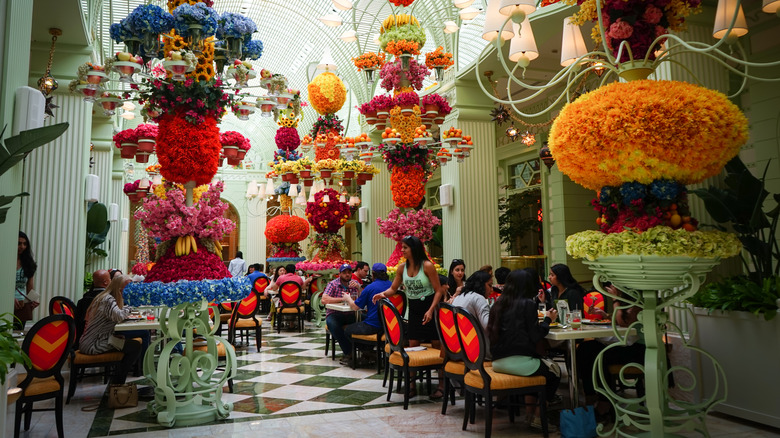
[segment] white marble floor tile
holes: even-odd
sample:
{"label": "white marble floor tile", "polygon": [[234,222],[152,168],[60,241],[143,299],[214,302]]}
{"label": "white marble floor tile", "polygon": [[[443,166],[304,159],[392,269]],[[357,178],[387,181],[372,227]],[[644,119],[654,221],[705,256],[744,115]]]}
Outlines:
{"label": "white marble floor tile", "polygon": [[297,400],[308,400],[331,391],[331,388],[302,386],[298,385],[289,385],[262,393],[262,397]]}
{"label": "white marble floor tile", "polygon": [[274,372],[250,379],[248,381],[254,382],[282,384],[286,385],[298,382],[314,376],[307,374],[287,373],[283,372]]}

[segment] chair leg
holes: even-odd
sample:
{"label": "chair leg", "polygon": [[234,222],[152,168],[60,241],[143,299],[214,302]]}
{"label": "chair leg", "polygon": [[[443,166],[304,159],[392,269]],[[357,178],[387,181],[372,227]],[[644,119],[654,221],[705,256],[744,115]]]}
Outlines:
{"label": "chair leg", "polygon": [[234,392],[233,387],[233,379],[231,378],[232,379],[228,379],[228,389],[230,393],[232,393]]}
{"label": "chair leg", "polygon": [[55,418],[58,438],[64,438],[63,417],[63,398],[62,389],[55,398]]}
{"label": "chair leg", "polygon": [[357,355],[357,349],[356,345],[357,343],[353,340],[352,339],[351,346],[351,367],[354,371],[356,369]]}
{"label": "chair leg", "polygon": [[449,379],[445,376],[443,376],[444,380],[444,397],[442,397],[442,408],[441,413],[442,415],[446,415],[447,405],[449,401],[449,394],[452,389],[451,386],[450,379]]}
{"label": "chair leg", "polygon": [[71,367],[69,380],[68,395],[67,394],[66,404],[69,404],[70,401],[75,392],[77,381],[78,367],[71,363]]}
{"label": "chair leg", "polygon": [[473,395],[468,391],[465,392],[464,414],[462,426],[462,430],[467,430],[467,426],[470,414],[470,409],[472,409],[472,401]]}
{"label": "chair leg", "polygon": [[387,357],[385,357],[383,361],[384,365],[384,369],[383,386],[382,384],[383,387],[386,386],[387,382],[388,375],[389,369],[389,363]]}
{"label": "chair leg", "polygon": [[255,330],[256,338],[256,347],[258,352],[260,351],[261,343],[262,340],[261,323],[256,322],[256,332]]}
{"label": "chair leg", "polygon": [[326,356],[327,358],[330,345],[330,332],[328,331],[326,331],[325,340],[325,358]]}
{"label": "chair leg", "polygon": [[405,385],[404,392],[404,410],[408,409],[410,393],[410,384],[411,386],[410,378],[410,374],[409,369],[405,367],[404,372]]}
{"label": "chair leg", "polygon": [[30,429],[31,423],[32,410],[33,406],[33,402],[27,402],[24,411],[24,430],[27,431]]}
{"label": "chair leg", "polygon": [[[393,388],[394,373],[394,369],[390,367],[389,372],[389,383],[388,390],[387,401],[390,401],[391,396]],[[387,373],[386,376],[387,378]]]}
{"label": "chair leg", "polygon": [[23,410],[23,403],[19,400],[16,404],[16,409],[14,423],[14,438],[18,438],[20,434],[21,421]]}
{"label": "chair leg", "polygon": [[490,438],[492,430],[492,413],[493,409],[492,402],[492,396],[489,392],[486,398],[485,409],[485,438]]}
{"label": "chair leg", "polygon": [[332,360],[336,361],[336,341],[335,337],[331,337],[331,356]]}
{"label": "chair leg", "polygon": [[542,428],[543,436],[546,438],[548,437],[548,428],[547,407],[547,403],[545,390],[543,387],[539,392],[537,397],[540,409],[540,419],[542,424]]}
{"label": "chair leg", "polygon": [[376,350],[377,370],[377,374],[381,373],[382,369],[381,359],[382,357],[382,346],[380,341],[378,339],[376,346]]}

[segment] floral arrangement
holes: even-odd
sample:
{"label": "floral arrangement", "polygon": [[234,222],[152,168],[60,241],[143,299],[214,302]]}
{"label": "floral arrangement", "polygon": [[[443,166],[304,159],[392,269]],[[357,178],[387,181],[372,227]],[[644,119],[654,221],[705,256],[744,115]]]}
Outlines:
{"label": "floral arrangement", "polygon": [[416,92],[406,92],[397,94],[394,98],[395,105],[403,107],[406,106],[410,106],[419,105],[420,101],[419,97]]}
{"label": "floral arrangement", "polygon": [[204,37],[213,36],[217,30],[219,15],[215,10],[207,6],[203,3],[198,3],[191,5],[185,3],[173,10],[172,14],[174,21],[174,27],[178,35],[185,37],[189,37],[189,25],[198,25],[202,26],[202,34]]}
{"label": "floral arrangement", "polygon": [[410,5],[415,1],[413,0],[388,0],[394,5],[400,7],[406,7]]}
{"label": "floral arrangement", "polygon": [[154,165],[146,166],[148,167],[144,170],[149,174],[154,173],[159,173],[162,166],[159,164],[152,164]]}
{"label": "floral arrangement", "polygon": [[114,143],[117,148],[121,148],[123,143],[133,143],[133,144],[137,143],[138,137],[137,132],[133,129],[126,129],[121,131],[116,134],[114,134],[113,139]]}
{"label": "floral arrangement", "polygon": [[419,163],[414,165],[394,168],[391,175],[391,191],[394,204],[400,208],[417,208],[425,197],[425,184],[429,176]]}
{"label": "floral arrangement", "polygon": [[431,93],[424,96],[421,101],[421,105],[425,107],[429,105],[433,105],[438,107],[438,113],[440,117],[446,116],[451,113],[452,109],[447,100],[437,93]]}
{"label": "floral arrangement", "polygon": [[743,113],[721,93],[684,82],[641,80],[624,83],[613,83],[586,94],[564,107],[552,125],[549,141],[549,148],[561,171],[586,188],[597,190],[604,186],[617,186],[633,181],[648,184],[661,177],[685,184],[693,184],[718,174],[725,164],[738,153],[748,136],[748,122]]}
{"label": "floral arrangement", "polygon": [[263,49],[263,45],[262,41],[258,40],[250,40],[252,41],[245,42],[242,47],[242,57],[245,59],[258,60],[262,55]]}
{"label": "floral arrangement", "polygon": [[396,59],[395,61],[386,63],[380,71],[381,87],[389,91],[396,89],[400,89],[402,84],[402,77],[405,77],[409,82],[411,87],[416,90],[420,90],[423,84],[423,80],[430,74],[430,70],[425,65],[418,63],[415,59],[411,59],[409,68],[406,72],[402,68],[400,59]]}
{"label": "floral arrangement", "polygon": [[340,134],[344,129],[341,121],[336,114],[328,114],[319,117],[317,121],[313,124],[309,135],[315,139],[320,134],[327,134],[331,133]]}
{"label": "floral arrangement", "polygon": [[[353,266],[353,269],[357,262],[352,262],[348,260],[334,260],[330,261],[324,260],[326,261],[308,261],[300,262],[296,264],[296,268],[307,272],[319,271],[336,270],[343,264],[349,264]],[[346,246],[344,250],[346,252]]]}
{"label": "floral arrangement", "polygon": [[400,208],[395,208],[388,213],[387,219],[377,218],[376,221],[379,228],[379,232],[386,237],[396,241],[400,241],[406,236],[417,236],[422,242],[426,242],[432,239],[434,226],[441,224],[441,220],[432,214],[431,210],[423,209],[409,212],[405,214],[401,213]]}
{"label": "floral arrangement", "polygon": [[[318,233],[335,233],[342,228],[349,218],[350,212],[348,204],[339,201],[339,193],[332,189],[327,188],[314,194],[315,201],[307,203],[305,213],[309,222]],[[323,202],[324,195],[329,195],[329,202]]]}
{"label": "floral arrangement", "polygon": [[209,7],[213,7],[214,1],[212,0],[167,0],[167,4],[169,11],[172,11],[182,4],[187,4],[202,3]]}
{"label": "floral arrangement", "polygon": [[[655,47],[651,47],[652,42],[658,37],[665,34],[670,30],[677,32],[686,30],[685,19],[689,15],[701,12],[700,0],[601,0],[602,22],[607,40],[607,46],[616,57],[621,42],[626,41],[631,49],[634,59],[643,59],[647,53],[649,60],[655,60],[654,52],[663,41],[662,39]],[[589,21],[598,21],[598,13],[596,0],[564,0],[569,5],[579,4],[580,9],[572,18],[572,23],[582,25]],[[601,35],[597,24],[593,30],[591,36],[596,43],[601,43]],[[619,61],[624,62],[630,59],[625,48]]]}
{"label": "floral arrangement", "polygon": [[271,218],[267,223],[265,230],[265,235],[269,242],[276,243],[293,243],[301,241],[308,237],[309,233],[309,223],[303,218],[296,216],[283,214]]}
{"label": "floral arrangement", "polygon": [[358,160],[338,160],[336,170],[342,172],[346,171],[361,172],[363,169],[363,162]]}
{"label": "floral arrangement", "polygon": [[329,114],[337,112],[343,105],[346,99],[346,89],[340,78],[334,74],[326,71],[318,75],[314,79],[308,86],[309,104],[320,114]]}
{"label": "floral arrangement", "polygon": [[159,128],[157,139],[157,151],[159,163],[163,166],[161,173],[164,178],[172,182],[183,183],[195,181],[196,185],[207,184],[211,181],[217,170],[219,153],[221,149],[219,129],[215,118],[206,118],[198,126],[194,125],[186,118],[184,109],[180,109],[176,114],[165,114],[158,118]]}
{"label": "floral arrangement", "polygon": [[148,273],[147,263],[141,263],[139,262],[134,265],[131,269],[131,273],[135,275],[146,276]]}
{"label": "floral arrangement", "polygon": [[426,61],[425,65],[430,69],[437,68],[448,68],[454,64],[453,57],[452,53],[444,52],[443,46],[440,46],[433,52],[426,53]]}
{"label": "floral arrangement", "polygon": [[626,254],[637,255],[680,256],[711,258],[719,257],[724,258],[736,255],[741,251],[742,245],[735,234],[718,231],[710,231],[704,232],[698,231],[690,232],[683,229],[675,230],[669,227],[658,226],[641,233],[630,231],[618,233],[606,234],[593,230],[581,232],[570,236],[566,239],[566,247],[569,254],[575,257],[591,260],[606,256],[614,256]]}
{"label": "floral arrangement", "polygon": [[[184,187],[180,184],[172,184],[166,180],[163,184],[155,185],[153,187],[153,192],[156,197],[160,199],[167,199],[167,193],[173,190],[176,190],[185,193]],[[193,202],[197,204],[200,198],[205,192],[209,190],[211,184],[204,184],[199,186],[198,186],[193,189]]]}
{"label": "floral arrangement", "polygon": [[230,97],[221,90],[222,82],[219,78],[206,81],[202,81],[189,78],[184,81],[175,81],[171,83],[165,83],[159,79],[148,79],[147,87],[139,93],[139,103],[160,110],[160,115],[151,119],[158,123],[163,114],[173,114],[181,111],[184,118],[194,125],[201,125],[208,117],[220,121],[225,107],[230,106]]}
{"label": "floral arrangement", "polygon": [[337,169],[341,160],[331,159],[323,159],[318,161],[312,166],[312,170],[317,171],[324,169],[328,169],[333,170]]}
{"label": "floral arrangement", "polygon": [[392,96],[388,95],[376,95],[370,102],[377,111],[389,111],[395,104]]}
{"label": "floral arrangement", "polygon": [[393,42],[397,44],[398,42],[405,41],[411,43],[416,43],[418,48],[425,46],[426,36],[424,29],[419,24],[410,24],[395,25],[381,33],[379,38],[381,50],[388,52],[387,47],[389,43]]}
{"label": "floral arrangement", "polygon": [[117,44],[121,44],[133,38],[136,38],[135,33],[127,16],[118,23],[114,23],[110,25],[109,30],[109,34],[112,40]]}
{"label": "floral arrangement", "polygon": [[168,190],[166,199],[149,199],[144,204],[144,208],[135,214],[135,219],[140,221],[143,226],[151,236],[165,240],[170,240],[180,236],[191,235],[201,239],[219,240],[235,228],[235,224],[230,220],[224,217],[224,212],[228,209],[228,205],[220,200],[220,195],[225,187],[221,181],[211,185],[196,204],[190,207],[186,206],[184,192],[177,190]]}
{"label": "floral arrangement", "polygon": [[301,159],[302,155],[294,150],[285,150],[279,149],[274,152],[274,159],[273,163],[277,164],[283,161],[287,161],[294,162]]}
{"label": "floral arrangement", "polygon": [[301,143],[299,135],[297,129],[292,127],[281,127],[277,129],[274,139],[277,147],[281,150],[288,151],[292,151],[296,149]]}
{"label": "floral arrangement", "polygon": [[248,150],[251,148],[251,144],[248,138],[247,138],[240,133],[236,131],[226,131],[221,133],[220,134],[220,144],[224,146],[225,145],[231,145],[236,146],[243,150]]}
{"label": "floral arrangement", "polygon": [[139,139],[155,139],[158,134],[158,126],[153,124],[139,124],[135,129],[135,133]]}
{"label": "floral arrangement", "polygon": [[[217,277],[201,281],[189,281],[185,279],[173,282],[167,282],[159,281],[128,284],[123,291],[123,296],[126,303],[133,306],[164,306],[173,307],[182,303],[197,303],[204,300],[209,303],[216,302],[240,301],[250,293],[252,286],[247,277],[232,278],[226,268],[221,263],[229,278]],[[175,262],[183,257],[173,257],[169,260]],[[159,269],[153,269],[149,273],[149,277]],[[192,255],[201,254],[200,250]]]}
{"label": "floral arrangement", "polygon": [[396,56],[407,55],[413,55],[415,56],[420,54],[420,45],[415,41],[401,40],[396,41],[389,41],[386,45],[384,49],[386,52],[392,54]]}
{"label": "floral arrangement", "polygon": [[383,150],[383,159],[386,163],[389,171],[392,171],[397,168],[410,167],[419,167],[424,173],[429,174],[430,169],[427,165],[431,160],[432,151],[426,148],[421,148],[412,143],[407,144],[406,143],[396,144],[395,149],[389,150],[387,149]]}
{"label": "floral arrangement", "polygon": [[159,6],[146,4],[136,7],[125,19],[129,28],[134,30],[136,34],[135,37],[140,37],[139,33],[145,33],[158,34],[169,31],[173,26],[174,19],[172,15],[167,12]]}
{"label": "floral arrangement", "polygon": [[373,113],[375,116],[376,110],[375,106],[373,102],[374,101],[369,101],[357,107],[359,113],[364,116]]}
{"label": "floral arrangement", "polygon": [[140,180],[136,180],[136,181],[129,183],[124,184],[123,189],[124,194],[134,193],[138,191],[140,183]]}
{"label": "floral arrangement", "polygon": [[358,69],[358,71],[367,70],[373,70],[381,67],[385,64],[386,60],[385,53],[381,52],[378,53],[368,52],[352,59],[353,63]]}
{"label": "floral arrangement", "polygon": [[[342,236],[336,233],[322,233],[315,236],[312,240],[307,250],[307,257],[314,263],[318,263],[329,262],[334,263],[336,268],[345,263],[351,263],[347,260],[345,260],[345,256],[348,252],[346,244]],[[323,266],[333,266],[331,265],[321,265],[322,269],[331,269]],[[318,253],[314,256],[315,251]]]}
{"label": "floral arrangement", "polygon": [[251,35],[257,31],[257,27],[253,20],[246,16],[238,13],[229,12],[225,12],[218,18],[218,26],[216,30],[216,39],[223,40],[227,38],[245,39],[251,38]]}
{"label": "floral arrangement", "polygon": [[415,105],[413,108],[413,112],[408,114],[403,112],[401,108],[397,106],[390,110],[390,121],[392,126],[391,131],[394,130],[400,135],[402,143],[412,143],[416,135],[415,131],[421,124],[421,111],[419,106]]}

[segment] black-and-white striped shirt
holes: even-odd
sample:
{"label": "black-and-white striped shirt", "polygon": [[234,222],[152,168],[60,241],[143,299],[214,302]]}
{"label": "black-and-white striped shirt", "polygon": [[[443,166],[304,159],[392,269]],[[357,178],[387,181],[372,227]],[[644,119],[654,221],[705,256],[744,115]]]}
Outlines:
{"label": "black-and-white striped shirt", "polygon": [[91,307],[93,307],[92,311],[88,312],[85,330],[80,340],[79,347],[82,352],[86,354],[99,354],[117,349],[109,343],[109,338],[113,335],[115,325],[128,317],[131,308],[125,306],[123,310],[119,308],[114,297],[107,293],[100,301],[93,301]]}

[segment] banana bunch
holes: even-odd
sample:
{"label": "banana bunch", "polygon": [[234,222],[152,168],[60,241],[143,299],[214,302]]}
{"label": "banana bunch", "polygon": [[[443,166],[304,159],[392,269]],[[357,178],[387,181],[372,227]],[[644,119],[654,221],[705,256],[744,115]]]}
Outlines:
{"label": "banana bunch", "polygon": [[197,253],[197,243],[193,235],[186,235],[184,236],[179,236],[175,244],[175,255],[180,256],[189,255],[191,251]]}
{"label": "banana bunch", "polygon": [[414,16],[406,14],[399,14],[397,15],[391,15],[386,18],[383,22],[382,29],[380,29],[380,33],[384,32],[385,30],[389,30],[393,27],[397,26],[401,26],[409,24],[419,26],[420,24],[418,20]]}
{"label": "banana bunch", "polygon": [[217,240],[215,238],[214,243],[215,254],[221,259],[222,259],[222,247],[221,243]]}

